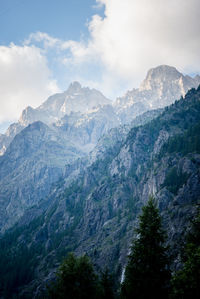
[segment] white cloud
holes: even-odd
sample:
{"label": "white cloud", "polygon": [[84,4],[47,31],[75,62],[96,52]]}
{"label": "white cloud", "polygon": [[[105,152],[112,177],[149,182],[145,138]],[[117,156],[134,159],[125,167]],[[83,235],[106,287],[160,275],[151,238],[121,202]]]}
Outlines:
{"label": "white cloud", "polygon": [[149,68],[162,64],[168,64],[176,67],[181,71],[187,73],[195,73],[200,72],[200,61],[199,57],[200,41],[200,20],[199,16],[200,0],[122,0],[96,0],[97,6],[104,7],[104,18],[97,14],[88,22],[89,38],[78,41],[70,40],[64,41],[42,32],[32,33],[22,46],[12,44],[8,47],[0,46],[0,92],[1,100],[0,122],[16,119],[26,105],[38,106],[48,95],[58,91],[55,80],[52,80],[49,66],[53,70],[55,75],[67,85],[70,81],[77,79],[89,86],[97,88],[104,92],[106,96],[113,98],[123,91],[138,86]]}
{"label": "white cloud", "polygon": [[[126,80],[132,84],[140,83],[149,68],[162,64],[168,64],[177,67],[180,71],[187,72],[200,72],[200,66],[199,52],[200,44],[200,37],[199,33],[200,23],[199,13],[200,9],[200,0],[170,0],[166,1],[162,0],[97,0],[96,3],[105,6],[105,17],[103,18],[98,15],[94,15],[88,26],[90,33],[90,38],[87,44],[69,41],[66,46],[71,50],[72,57],[66,61],[74,63],[88,61],[94,61],[94,57],[104,65],[104,76],[108,77],[112,76],[112,82],[115,82],[113,74],[116,78],[116,83],[119,79]],[[114,85],[110,87],[113,89]]]}
{"label": "white cloud", "polygon": [[55,47],[57,45],[61,43],[61,41],[59,39],[52,37],[46,33],[42,32],[38,32],[34,33],[31,33],[28,38],[24,41],[24,45],[29,45],[33,42],[38,42],[38,43],[42,42],[45,49],[46,48]]}
{"label": "white cloud", "polygon": [[52,79],[50,71],[47,65],[47,60],[40,49],[33,46],[19,46],[12,44],[9,46],[0,46],[0,102],[1,106],[0,113],[0,123],[5,122],[14,121],[19,118],[22,111],[26,106],[30,105],[34,107],[38,106],[43,101],[51,94],[57,92],[58,88],[55,80]]}
{"label": "white cloud", "polygon": [[160,0],[126,0],[122,1],[118,0],[102,0],[98,2],[105,3],[105,13],[106,17],[102,19],[94,17],[90,25],[90,28],[93,41],[100,53],[103,60],[108,67],[117,71],[124,76],[131,76],[146,70],[153,65],[165,63],[175,65],[182,69],[191,69],[195,70],[200,68],[199,52],[200,40],[199,30],[200,26],[200,17],[199,19],[200,4],[199,0],[170,0],[166,1]]}

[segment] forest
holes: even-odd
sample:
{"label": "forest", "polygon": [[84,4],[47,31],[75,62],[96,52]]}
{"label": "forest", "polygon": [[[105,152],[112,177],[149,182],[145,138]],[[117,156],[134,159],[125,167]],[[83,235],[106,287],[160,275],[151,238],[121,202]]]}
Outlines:
{"label": "forest", "polygon": [[136,230],[137,234],[137,238],[133,240],[131,250],[125,270],[124,280],[120,283],[114,280],[114,276],[105,268],[98,276],[95,272],[94,268],[87,255],[76,257],[72,252],[64,259],[57,271],[55,281],[47,286],[47,292],[44,298],[59,299],[65,298],[90,299],[112,299],[116,298],[127,299],[135,298],[141,299],[154,298],[177,299],[195,299],[199,298],[200,290],[200,212],[197,213],[196,217],[192,223],[182,251],[180,264],[177,271],[173,272],[171,270],[169,248],[166,244],[167,232],[165,232],[162,226],[162,220],[157,207],[155,198],[150,197],[147,205],[143,207],[141,215],[139,217],[139,224]]}

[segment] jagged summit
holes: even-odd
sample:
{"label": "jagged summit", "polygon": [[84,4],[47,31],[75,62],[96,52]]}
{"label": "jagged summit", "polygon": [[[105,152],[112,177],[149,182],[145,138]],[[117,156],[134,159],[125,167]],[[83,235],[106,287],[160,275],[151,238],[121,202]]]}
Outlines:
{"label": "jagged summit", "polygon": [[147,73],[146,77],[142,83],[141,84],[139,89],[140,91],[152,89],[155,85],[155,84],[161,82],[162,80],[162,83],[168,81],[172,81],[180,79],[180,78],[184,76],[174,67],[166,65],[160,65],[160,66],[153,68],[150,69]]}
{"label": "jagged summit", "polygon": [[[196,141],[199,137],[200,89],[188,93],[184,100],[178,101],[152,122],[135,123],[136,127],[115,129],[102,139],[88,158],[80,159],[66,165],[62,179],[51,187],[45,188],[58,172],[55,162],[61,159],[65,161],[64,151],[65,145],[52,139],[53,130],[47,128],[47,133],[43,134],[40,130],[26,131],[29,139],[24,138],[24,130],[12,143],[13,150],[0,159],[5,167],[1,171],[3,179],[0,186],[1,203],[0,208],[0,227],[5,229],[14,224],[17,215],[19,222],[2,238],[1,259],[1,285],[7,289],[0,288],[3,294],[10,294],[6,298],[18,297],[37,298],[44,297],[47,284],[54,287],[55,275],[55,268],[67,250],[73,250],[80,255],[88,253],[97,270],[109,267],[116,276],[120,278],[124,268],[132,241],[137,238],[136,228],[138,223],[138,217],[150,194],[154,194],[168,235],[169,255],[171,259],[172,270],[177,269],[181,263],[179,258],[185,238],[185,234],[190,226],[189,222],[197,212],[200,195],[200,175],[199,170],[200,154],[199,147]],[[18,268],[23,275],[22,279],[18,280]],[[30,272],[31,268],[33,275],[27,279],[25,274]],[[23,150],[26,155],[20,155]],[[21,263],[23,255],[25,262]],[[98,124],[97,128],[103,127]],[[28,204],[31,209],[27,210]],[[16,162],[16,153],[18,158]]]}
{"label": "jagged summit", "polygon": [[185,95],[187,91],[193,87],[197,88],[200,83],[200,76],[196,76],[193,78],[187,75],[184,75],[180,72],[174,67],[166,65],[161,65],[151,69],[147,73],[146,77],[142,83],[141,82],[140,88],[129,91],[123,96],[117,99],[114,105],[116,109],[117,113],[125,123],[128,123],[132,117],[132,119],[145,111],[161,108],[167,106],[180,99],[180,97]]}
{"label": "jagged summit", "polygon": [[[35,109],[28,107],[24,110],[18,122],[9,127],[5,135],[1,136],[0,143],[0,155],[2,155],[15,135],[19,133],[22,129],[31,123],[39,120],[46,124],[51,126],[54,123],[56,123],[66,115],[68,116],[72,113],[76,113],[77,118],[86,120],[91,118],[90,113],[97,109],[102,109],[103,106],[112,105],[114,110],[114,119],[117,119],[117,124],[120,123],[122,124],[129,123],[137,116],[149,110],[165,107],[177,100],[193,87],[197,88],[200,83],[200,76],[196,75],[194,78],[188,75],[184,75],[174,67],[166,65],[161,65],[149,70],[140,88],[129,91],[122,97],[116,99],[114,103],[108,99],[98,90],[83,86],[77,81],[72,82],[66,91],[52,95],[43,103],[39,107]],[[110,119],[111,123],[113,123],[113,119]],[[107,111],[108,107],[104,110]]]}
{"label": "jagged summit", "polygon": [[[94,107],[110,104],[110,100],[107,99],[100,91],[86,87],[82,87],[80,83],[75,81],[70,84],[68,88],[65,92],[57,94],[51,96],[41,105],[35,109],[35,114],[39,116],[38,120],[42,120],[44,122],[48,124],[55,122],[60,119],[65,115],[68,115],[72,112],[77,112],[84,113],[93,108]],[[35,122],[37,119],[34,119]]]}
{"label": "jagged summit", "polygon": [[80,83],[77,81],[75,81],[71,83],[68,88],[66,92],[64,93],[68,93],[72,94],[80,91],[82,87]]}
{"label": "jagged summit", "polygon": [[158,76],[160,77],[161,75],[163,79],[168,76],[168,77],[175,78],[175,77],[177,78],[183,75],[182,74],[182,73],[178,71],[175,67],[167,65],[159,65],[159,66],[152,68],[147,72],[147,77],[152,76],[152,77],[155,76],[155,77]]}

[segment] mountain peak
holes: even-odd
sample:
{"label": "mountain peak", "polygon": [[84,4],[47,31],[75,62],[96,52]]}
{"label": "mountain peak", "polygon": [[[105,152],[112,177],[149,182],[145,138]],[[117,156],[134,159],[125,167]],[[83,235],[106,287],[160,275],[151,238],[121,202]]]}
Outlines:
{"label": "mountain peak", "polygon": [[158,78],[166,80],[167,79],[177,79],[183,76],[176,68],[171,66],[165,65],[161,65],[154,68],[151,68],[147,73],[146,79],[144,80],[152,79],[150,80]]}
{"label": "mountain peak", "polygon": [[182,75],[175,67],[167,65],[160,65],[158,66],[150,69],[147,74],[147,77],[151,75],[152,77],[152,75],[157,76],[165,74],[165,75],[172,76],[177,75],[175,76],[180,76]]}
{"label": "mountain peak", "polygon": [[147,73],[146,77],[140,86],[140,91],[146,90],[150,90],[154,87],[157,86],[157,87],[161,85],[165,82],[171,82],[179,79],[184,76],[174,67],[166,65],[161,65],[154,68],[151,68]]}
{"label": "mountain peak", "polygon": [[81,84],[77,81],[73,81],[75,82],[72,82],[69,86],[67,90],[67,93],[74,93],[80,91],[81,87],[82,88]]}

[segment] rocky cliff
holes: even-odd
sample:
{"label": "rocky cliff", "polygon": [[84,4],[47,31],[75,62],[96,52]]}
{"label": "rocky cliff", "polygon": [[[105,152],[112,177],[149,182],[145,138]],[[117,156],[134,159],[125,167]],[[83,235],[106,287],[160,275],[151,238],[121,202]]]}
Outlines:
{"label": "rocky cliff", "polygon": [[[21,265],[22,277],[15,288],[11,286],[11,292],[19,292],[20,285],[26,298],[37,296],[47,281],[53,277],[55,269],[62,257],[69,251],[73,251],[77,254],[87,253],[94,263],[97,271],[105,267],[109,267],[119,279],[122,272],[122,268],[126,262],[126,258],[134,233],[141,207],[146,203],[150,194],[155,195],[163,220],[163,224],[168,234],[168,240],[174,259],[173,264],[175,268],[178,263],[180,248],[189,222],[193,217],[200,199],[200,137],[199,133],[200,93],[200,88],[190,90],[186,96],[165,109],[162,113],[148,123],[125,130],[125,137],[120,139],[117,134],[114,140],[104,139],[95,150],[92,161],[84,163],[82,169],[71,182],[67,180],[70,172],[81,168],[81,161],[75,163],[72,169],[68,166],[62,180],[54,188],[41,206],[35,207],[24,215],[17,225],[5,235],[1,241],[1,255],[7,263],[11,274],[19,268],[17,260],[12,264],[13,256],[21,256],[20,252],[23,250],[26,263]],[[103,153],[100,148],[105,141],[108,146]],[[7,269],[1,265],[1,278]],[[22,278],[31,271],[31,275],[26,279]]]}
{"label": "rocky cliff", "polygon": [[69,140],[64,138],[51,129],[43,123],[38,121],[31,124],[15,136],[4,155],[0,157],[0,199],[1,203],[0,210],[0,221],[1,233],[17,221],[27,208],[36,204],[48,194],[52,183],[58,180],[62,173],[65,164],[78,158],[84,154],[76,149]]}
{"label": "rocky cliff", "polygon": [[187,91],[193,87],[197,88],[200,83],[200,75],[193,78],[187,75],[184,75],[178,71],[175,67],[164,65],[162,65],[155,68],[150,69],[147,74],[146,77],[138,89],[134,89],[128,92],[122,97],[117,99],[114,105],[117,113],[124,122],[129,122],[130,118],[134,117],[148,110],[162,108],[171,104],[176,100],[185,95]]}
{"label": "rocky cliff", "polygon": [[50,125],[56,122],[66,115],[70,115],[70,113],[77,112],[77,117],[82,114],[87,113],[92,109],[96,107],[100,107],[111,104],[111,101],[104,97],[102,93],[96,90],[83,87],[77,82],[73,82],[65,92],[51,96],[41,105],[38,108],[34,109],[31,107],[27,107],[22,113],[20,117],[18,122],[11,125],[6,132],[4,136],[2,134],[0,141],[0,146],[2,154],[3,154],[15,135],[19,133],[23,129],[30,124],[36,121],[41,121],[46,124]]}
{"label": "rocky cliff", "polygon": [[[77,123],[86,122],[92,118],[94,118],[95,110],[98,111],[97,115],[105,113],[105,116],[110,122],[106,127],[108,129],[117,125],[129,123],[137,116],[149,110],[161,108],[171,104],[182,96],[191,88],[197,88],[200,83],[200,76],[198,75],[193,78],[187,75],[184,75],[173,67],[165,65],[162,65],[155,68],[150,69],[140,87],[127,92],[123,97],[118,98],[113,102],[107,99],[102,93],[97,90],[86,87],[82,87],[79,82],[75,82],[71,83],[67,90],[63,93],[52,95],[41,105],[37,108],[27,107],[23,112],[18,122],[11,125],[6,132],[0,136],[0,154],[2,155],[16,134],[17,134],[28,125],[36,121],[41,121],[48,125],[59,122],[64,116],[66,121],[68,115],[70,119],[74,118],[74,125],[77,129]],[[108,119],[107,116],[110,112],[110,118]],[[91,149],[91,144],[87,147]],[[71,112],[73,116],[70,117]]]}
{"label": "rocky cliff", "polygon": [[[100,137],[107,133],[110,129],[122,126],[119,131],[112,131],[113,136],[110,139],[120,135],[119,140],[123,139],[124,133],[123,125],[126,124],[128,128],[133,120],[146,111],[154,108],[166,106],[185,93],[191,86],[196,86],[199,81],[199,77],[192,78],[188,76],[184,76],[173,67],[165,66],[160,66],[149,71],[146,78],[140,88],[127,93],[125,96],[113,103],[107,99],[97,90],[83,87],[77,82],[72,83],[64,93],[57,94],[50,97],[40,106],[35,109],[28,107],[24,110],[18,122],[10,126],[5,135],[0,135],[1,151],[2,156],[0,159],[0,184],[1,188],[0,197],[1,204],[0,223],[0,230],[2,232],[13,224],[23,214],[27,207],[37,204],[43,197],[47,195],[50,189],[50,185],[56,181],[63,172],[66,163],[74,163],[74,160],[87,154],[94,149]],[[105,141],[101,148],[101,152],[107,149]],[[52,133],[43,134],[41,127],[47,131]],[[96,155],[94,151],[91,157]],[[59,150],[54,151],[54,147]]]}

